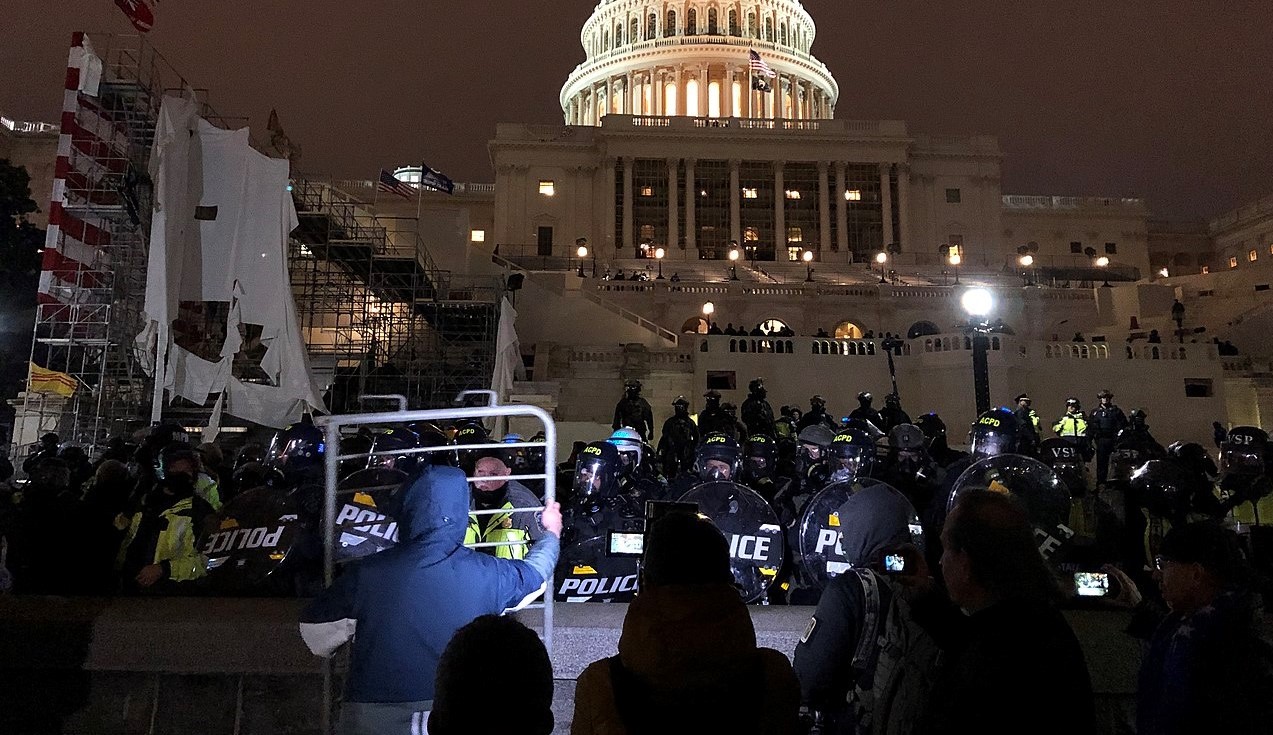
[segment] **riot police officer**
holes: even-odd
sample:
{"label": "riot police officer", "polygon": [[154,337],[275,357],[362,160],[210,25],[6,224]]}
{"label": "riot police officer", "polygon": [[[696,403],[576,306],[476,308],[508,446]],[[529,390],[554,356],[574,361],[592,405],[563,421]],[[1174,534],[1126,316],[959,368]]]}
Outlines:
{"label": "riot police officer", "polygon": [[622,469],[620,475],[619,492],[637,502],[643,504],[647,499],[660,500],[666,493],[666,485],[653,464],[649,447],[641,439],[634,429],[622,428],[616,431],[606,440],[615,446],[619,453]]}
{"label": "riot police officer", "polygon": [[917,418],[915,424],[923,433],[926,447],[929,454],[940,468],[944,469],[968,456],[965,452],[950,449],[948,445],[947,428],[944,422],[938,414],[930,412]]}
{"label": "riot police officer", "polygon": [[838,424],[827,412],[825,399],[820,395],[815,395],[810,398],[810,411],[802,416],[797,423],[798,430],[802,431],[806,428],[817,425],[824,426],[833,432],[838,428]]}
{"label": "riot police officer", "polygon": [[670,497],[677,498],[700,483],[721,481],[738,482],[742,464],[742,450],[736,439],[724,432],[715,432],[704,435],[695,451],[695,458],[689,472],[683,473],[671,482]]}
{"label": "riot police officer", "polygon": [[721,409],[728,418],[730,427],[727,432],[735,439],[745,438],[748,434],[747,427],[738,419],[736,405],[726,402],[721,405]]}
{"label": "riot police officer", "polygon": [[775,481],[778,463],[778,445],[774,438],[762,432],[750,435],[744,448],[743,466],[739,481],[754,490],[772,504],[777,491],[777,486]]}
{"label": "riot police officer", "polygon": [[674,478],[689,468],[693,461],[694,452],[699,440],[699,428],[689,415],[689,401],[683,396],[678,396],[673,403],[674,414],[666,420],[662,428],[657,451],[664,478]]}
{"label": "riot police officer", "polygon": [[885,407],[878,413],[881,423],[877,425],[880,430],[888,434],[896,426],[912,423],[911,417],[903,410],[900,404],[900,397],[893,392],[885,396]]}
{"label": "riot police officer", "polygon": [[1089,429],[1086,417],[1077,398],[1071,397],[1066,400],[1066,412],[1050,427],[1057,436],[1067,439],[1079,447],[1085,459],[1090,459]]}
{"label": "riot police officer", "polygon": [[635,429],[640,435],[642,439],[648,441],[652,438],[654,426],[652,410],[648,401],[641,396],[642,385],[639,380],[632,379],[625,382],[625,396],[616,404],[612,429],[618,429],[625,426]]}
{"label": "riot police officer", "polygon": [[860,405],[849,414],[849,418],[866,421],[883,430],[883,422],[879,413],[872,408],[873,397],[870,392],[863,391],[856,396]]}
{"label": "riot police officer", "polygon": [[1037,413],[1032,407],[1032,400],[1028,394],[1023,393],[1015,397],[1016,408],[1014,412],[1016,413],[1018,420],[1021,425],[1035,434],[1036,438],[1039,438],[1040,430],[1039,432],[1040,421]]}
{"label": "riot police officer", "polygon": [[856,429],[849,428],[841,431],[835,435],[828,450],[831,474],[829,482],[838,482],[871,476],[875,470],[876,450],[875,444],[869,435]]}
{"label": "riot police officer", "polygon": [[1106,481],[1110,457],[1115,447],[1117,436],[1128,424],[1128,420],[1122,409],[1113,403],[1114,394],[1106,388],[1098,393],[1099,404],[1089,417],[1088,424],[1090,439],[1094,441],[1097,465],[1096,483],[1100,484]]}
{"label": "riot police officer", "polygon": [[747,429],[747,435],[760,434],[774,435],[774,418],[772,408],[766,398],[766,391],[763,378],[756,378],[749,383],[749,394],[741,406],[741,418]]}
{"label": "riot police officer", "polygon": [[297,484],[322,478],[325,469],[324,462],[326,448],[323,433],[310,421],[303,420],[290,426],[275,435],[265,455],[264,464],[267,468],[281,473],[290,483]]}
{"label": "riot police officer", "polygon": [[724,433],[728,434],[735,431],[735,421],[726,414],[721,405],[721,394],[714,389],[708,391],[704,394],[705,406],[698,416],[698,432],[701,438],[713,433]]}
{"label": "riot police officer", "polygon": [[1235,520],[1245,525],[1264,526],[1273,526],[1273,483],[1270,479],[1268,469],[1271,452],[1270,441],[1267,433],[1260,428],[1249,426],[1241,426],[1231,429],[1221,447],[1220,486],[1225,498],[1225,505],[1231,509]]}
{"label": "riot police officer", "polygon": [[945,479],[945,473],[939,468],[926,447],[926,437],[918,426],[908,423],[893,427],[888,436],[888,453],[883,467],[879,474],[881,480],[902,492],[916,509],[927,509],[934,495]]}
{"label": "riot police officer", "polygon": [[567,544],[601,535],[608,530],[621,528],[623,520],[642,516],[639,505],[622,496],[620,489],[622,462],[617,448],[606,440],[589,443],[579,454],[572,484],[572,501],[563,512],[565,530],[562,540]]}

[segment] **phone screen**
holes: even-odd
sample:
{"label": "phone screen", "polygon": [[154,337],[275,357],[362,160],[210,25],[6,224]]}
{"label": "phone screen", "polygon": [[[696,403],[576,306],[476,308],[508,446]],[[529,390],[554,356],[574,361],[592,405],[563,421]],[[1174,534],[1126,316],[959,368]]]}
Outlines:
{"label": "phone screen", "polygon": [[889,573],[904,573],[906,565],[904,556],[900,554],[889,554],[885,556],[884,570]]}
{"label": "phone screen", "polygon": [[1081,597],[1102,597],[1108,595],[1110,591],[1109,574],[1101,572],[1076,572],[1073,577],[1077,595]]}
{"label": "phone screen", "polygon": [[609,554],[615,556],[639,556],[643,553],[644,533],[620,532],[610,532],[609,537]]}

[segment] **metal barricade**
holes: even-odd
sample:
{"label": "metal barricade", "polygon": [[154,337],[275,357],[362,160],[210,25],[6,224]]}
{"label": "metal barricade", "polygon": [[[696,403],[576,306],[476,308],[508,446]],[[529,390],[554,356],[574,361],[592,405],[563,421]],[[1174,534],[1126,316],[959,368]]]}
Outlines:
{"label": "metal barricade", "polygon": [[[464,450],[543,448],[543,473],[502,475],[503,480],[543,480],[543,505],[534,507],[469,511],[471,516],[541,512],[556,499],[556,453],[557,433],[554,421],[546,411],[534,405],[500,405],[494,391],[464,391],[457,399],[457,403],[469,395],[489,395],[490,405],[473,407],[336,415],[318,418],[315,422],[324,432],[326,448],[323,506],[324,584],[329,586],[334,579],[337,529],[337,502],[340,463],[345,460],[369,458],[379,453],[373,451],[344,454],[341,450],[341,428],[346,427],[396,425],[418,422],[442,422],[496,418],[525,417],[538,419],[543,427],[544,440],[506,443],[495,440],[480,444],[448,445],[384,452],[397,457]],[[547,650],[552,651],[554,581],[550,573],[540,602],[527,605],[521,609],[542,609],[543,640]],[[324,667],[325,690],[324,719],[325,732],[331,732],[329,719],[331,711],[331,669],[329,658]],[[530,544],[525,540],[466,544],[470,549]],[[366,520],[348,522],[345,526],[366,526]],[[367,396],[371,398],[397,399],[397,396]],[[488,478],[466,477],[469,483]]]}

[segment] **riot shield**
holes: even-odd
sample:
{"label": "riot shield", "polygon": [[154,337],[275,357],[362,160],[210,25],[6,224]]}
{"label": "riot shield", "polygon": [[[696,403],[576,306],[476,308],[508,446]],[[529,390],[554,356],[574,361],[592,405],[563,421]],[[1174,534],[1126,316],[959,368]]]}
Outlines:
{"label": "riot shield", "polygon": [[337,489],[336,542],[333,552],[336,563],[347,562],[377,553],[393,546],[397,541],[397,523],[383,512],[389,501],[408,479],[406,473],[395,469],[382,467],[359,470],[341,481]]}
{"label": "riot shield", "polygon": [[1167,454],[1159,444],[1148,437],[1134,434],[1117,438],[1110,460],[1107,483],[1116,482],[1124,486],[1129,482],[1132,474],[1150,460],[1164,458]]}
{"label": "riot shield", "polygon": [[1067,439],[1056,437],[1043,441],[1039,447],[1040,458],[1063,480],[1072,495],[1081,496],[1086,494],[1088,489],[1088,473],[1080,448]]}
{"label": "riot shield", "polygon": [[222,509],[219,527],[201,537],[198,547],[207,559],[209,585],[219,592],[230,594],[241,594],[255,592],[292,592],[291,571],[303,555],[299,547],[312,529],[297,503],[295,494],[270,487],[258,487],[238,495]]}
{"label": "riot shield", "polygon": [[630,602],[636,595],[638,583],[638,559],[630,556],[612,556],[607,553],[607,535],[585,538],[562,550],[555,573],[555,600],[569,602]]}
{"label": "riot shield", "polygon": [[830,579],[848,570],[850,566],[840,543],[840,519],[839,510],[849,497],[862,488],[888,484],[869,478],[832,483],[814,495],[804,507],[798,526],[797,548],[801,556],[800,562],[808,578],[819,589],[825,588]]}
{"label": "riot shield", "polygon": [[980,460],[969,467],[957,480],[949,498],[947,512],[951,512],[964,494],[979,492],[997,492],[1013,496],[1022,504],[1034,530],[1040,552],[1055,566],[1059,564],[1076,534],[1070,526],[1071,496],[1063,480],[1048,466],[1036,459],[1014,454],[1004,454]]}
{"label": "riot shield", "polygon": [[749,603],[759,601],[773,582],[785,559],[786,549],[781,527],[776,513],[759,494],[747,487],[726,481],[699,484],[680,497],[679,502],[693,502],[698,504],[700,514],[712,520],[729,541],[732,572],[744,601]]}

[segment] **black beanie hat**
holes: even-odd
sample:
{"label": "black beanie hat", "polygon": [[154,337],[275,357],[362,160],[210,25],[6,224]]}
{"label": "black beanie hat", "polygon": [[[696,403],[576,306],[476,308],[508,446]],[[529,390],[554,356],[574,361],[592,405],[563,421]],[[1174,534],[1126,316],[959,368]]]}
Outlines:
{"label": "black beanie hat", "polygon": [[729,545],[725,537],[710,520],[691,513],[675,512],[667,515],[657,521],[648,533],[643,568],[643,584],[650,585],[709,584],[734,584],[734,578],[730,566]]}

